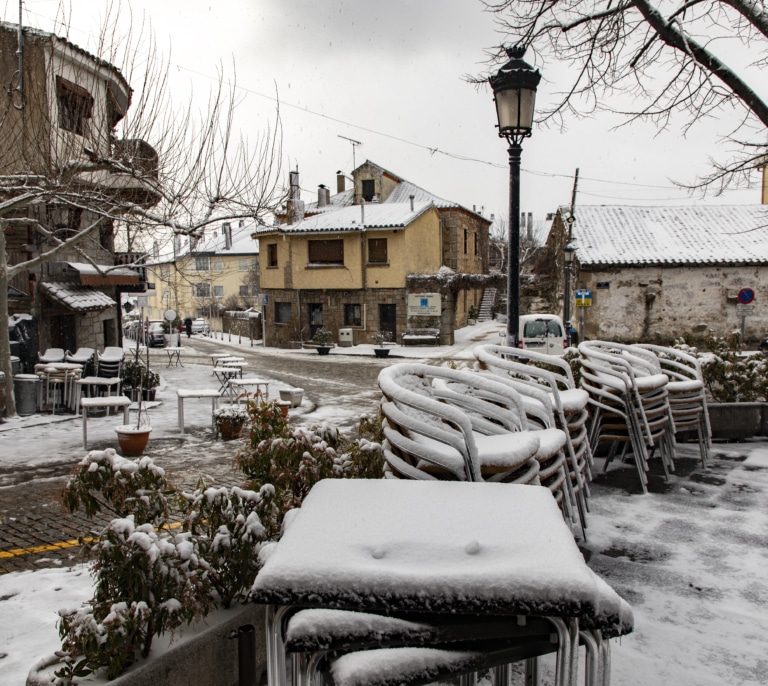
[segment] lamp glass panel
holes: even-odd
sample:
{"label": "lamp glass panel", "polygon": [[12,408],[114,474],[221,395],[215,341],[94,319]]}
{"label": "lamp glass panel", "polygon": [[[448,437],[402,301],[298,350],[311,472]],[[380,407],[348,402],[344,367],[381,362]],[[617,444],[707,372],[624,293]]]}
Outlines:
{"label": "lamp glass panel", "polygon": [[535,98],[535,90],[529,89],[509,89],[502,91],[498,91],[495,95],[499,128],[500,132],[511,131],[528,131],[532,128]]}

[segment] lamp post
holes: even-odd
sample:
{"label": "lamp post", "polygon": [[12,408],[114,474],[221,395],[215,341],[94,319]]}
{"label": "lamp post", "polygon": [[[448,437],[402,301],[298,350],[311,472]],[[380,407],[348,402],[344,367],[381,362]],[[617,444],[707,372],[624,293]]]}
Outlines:
{"label": "lamp post", "polygon": [[520,293],[520,165],[523,139],[531,135],[536,90],[541,78],[541,73],[522,60],[526,47],[517,46],[505,49],[509,60],[497,73],[488,79],[493,92],[497,112],[499,136],[507,139],[510,169],[508,261],[507,307],[507,345],[517,348],[519,339]]}
{"label": "lamp post", "polygon": [[571,342],[571,323],[570,319],[571,313],[571,298],[570,291],[572,271],[572,266],[575,250],[574,246],[569,242],[564,248],[565,278],[564,316],[564,323],[566,331],[566,346],[570,348]]}

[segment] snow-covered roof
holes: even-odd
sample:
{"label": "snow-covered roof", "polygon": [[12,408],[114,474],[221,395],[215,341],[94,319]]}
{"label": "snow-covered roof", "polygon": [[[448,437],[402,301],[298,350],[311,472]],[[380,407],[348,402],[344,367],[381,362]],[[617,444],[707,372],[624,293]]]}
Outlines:
{"label": "snow-covered roof", "polygon": [[[440,209],[454,208],[463,209],[468,212],[478,213],[463,207],[457,202],[444,199],[414,184],[368,160],[364,163],[375,166],[398,183],[388,196],[381,204],[387,204],[392,203],[396,204],[409,202],[412,194],[416,202],[430,202]],[[354,203],[354,192],[351,188],[330,197],[330,204],[319,207],[317,202],[307,203],[305,207],[305,214],[326,213],[339,207],[350,206]]]}
{"label": "snow-covered roof", "polygon": [[[128,92],[133,92],[127,80],[121,71],[119,67],[91,53],[72,42],[67,38],[39,29],[27,26],[22,27],[24,38],[31,38],[36,37],[51,42],[58,41],[92,61],[97,65],[106,69],[122,82]],[[0,29],[10,32],[16,33],[19,25],[4,21],[0,21]]]}
{"label": "snow-covered roof", "polygon": [[630,207],[626,206],[577,206],[572,230],[577,257],[581,265],[679,264],[747,263],[768,263],[768,205],[743,206]]}
{"label": "snow-covered roof", "polygon": [[48,297],[73,311],[95,311],[107,309],[116,305],[115,301],[103,292],[88,288],[82,288],[68,284],[49,282],[40,283],[40,288]]}
{"label": "snow-covered roof", "polygon": [[255,233],[260,234],[273,233],[277,231],[285,233],[321,233],[355,231],[375,229],[393,229],[406,227],[435,205],[430,201],[413,202],[413,209],[410,202],[396,203],[375,203],[338,208],[335,212],[326,212],[308,217],[292,225],[282,225],[278,227],[260,227]]}
{"label": "snow-covered roof", "polygon": [[[231,244],[228,248],[223,224],[207,228],[203,239],[199,240],[196,247],[191,251],[195,254],[203,253],[221,255],[259,255],[259,242],[251,237],[257,227],[255,223],[249,222],[241,225],[235,222],[231,222]],[[189,253],[189,240],[185,238],[182,242],[182,249],[179,256]]]}

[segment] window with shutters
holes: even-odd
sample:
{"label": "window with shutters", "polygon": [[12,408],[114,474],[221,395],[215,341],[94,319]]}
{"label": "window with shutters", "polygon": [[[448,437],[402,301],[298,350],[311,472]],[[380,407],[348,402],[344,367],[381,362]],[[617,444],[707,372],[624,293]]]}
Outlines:
{"label": "window with shutters", "polygon": [[387,244],[387,238],[368,238],[368,263],[383,264],[388,263]]}
{"label": "window with shutters", "polygon": [[92,114],[94,100],[86,89],[57,76],[56,81],[56,86],[58,110],[58,127],[82,136],[87,132],[87,124]]}
{"label": "window with shutters", "polygon": [[310,265],[344,265],[344,247],[342,239],[332,239],[330,240],[310,240],[308,243],[308,261]]}
{"label": "window with shutters", "polygon": [[267,245],[267,268],[274,268],[278,267],[277,244],[275,243],[271,243]]}

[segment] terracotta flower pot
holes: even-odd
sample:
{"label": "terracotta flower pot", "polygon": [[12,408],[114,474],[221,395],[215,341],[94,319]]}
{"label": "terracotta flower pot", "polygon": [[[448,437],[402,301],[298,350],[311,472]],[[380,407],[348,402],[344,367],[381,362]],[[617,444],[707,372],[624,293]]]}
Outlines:
{"label": "terracotta flower pot", "polygon": [[219,419],[217,422],[219,433],[223,440],[231,440],[239,437],[245,422],[236,422],[229,419]]}
{"label": "terracotta flower pot", "polygon": [[131,425],[124,425],[115,428],[118,438],[120,449],[124,457],[137,457],[141,455],[146,447],[151,432],[151,428],[142,428],[138,429]]}

